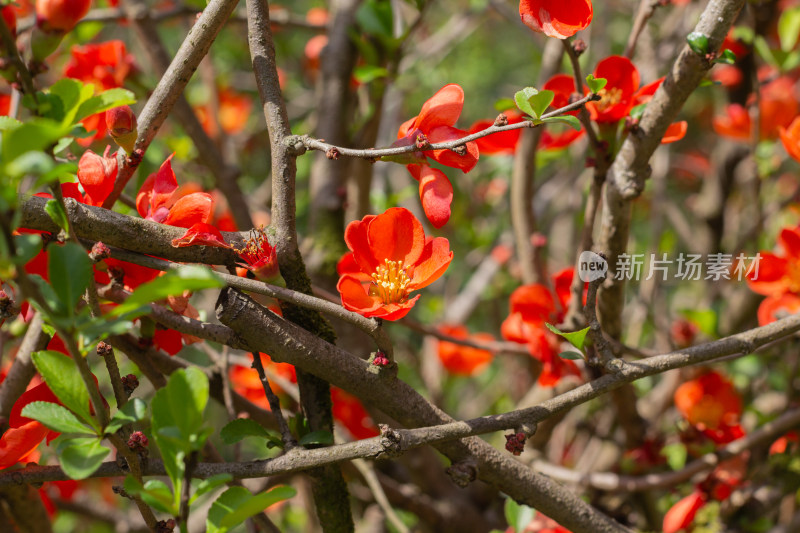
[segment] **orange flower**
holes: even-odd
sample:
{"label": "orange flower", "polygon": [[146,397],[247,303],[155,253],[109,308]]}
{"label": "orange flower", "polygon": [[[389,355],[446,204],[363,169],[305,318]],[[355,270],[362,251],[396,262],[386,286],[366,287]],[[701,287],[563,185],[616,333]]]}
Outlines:
{"label": "orange flower", "polygon": [[[487,155],[504,154],[510,154],[515,152],[521,133],[520,129],[505,131],[496,133],[479,138],[475,142],[478,147],[480,153]],[[469,128],[467,133],[472,134],[486,129],[494,124],[494,120],[481,120],[476,122]],[[510,110],[503,112],[506,116],[508,124],[515,124],[523,121],[523,117],[522,113],[516,110]]]}
{"label": "orange flower", "polygon": [[331,387],[332,411],[334,418],[344,426],[354,439],[359,440],[374,437],[380,434],[373,421],[366,410],[358,399],[354,396],[336,387]]}
{"label": "orange flower", "polygon": [[116,156],[109,156],[110,147],[107,147],[103,156],[99,156],[90,150],[85,151],[78,163],[77,177],[86,194],[83,203],[100,207],[113,189],[117,175],[118,167]]}
{"label": "orange flower", "polygon": [[[450,206],[453,194],[452,184],[443,172],[430,166],[426,156],[443,165],[459,169],[466,173],[474,167],[479,157],[479,148],[475,142],[470,142],[465,145],[465,153],[460,155],[451,150],[435,150],[427,152],[418,152],[414,154],[419,162],[406,166],[412,175],[420,184],[420,196],[424,212],[432,224],[438,228],[444,225],[450,217]],[[398,140],[392,146],[420,145],[429,142],[433,144],[457,139],[466,136],[467,132],[458,129],[454,126],[462,111],[464,99],[463,89],[457,84],[448,84],[423,104],[420,114],[402,124],[398,132]]]}
{"label": "orange flower", "polygon": [[[794,87],[794,82],[789,78],[784,76],[762,86],[760,98],[760,108],[759,135],[761,140],[777,138],[781,130],[787,128],[798,113],[799,108]],[[752,138],[752,122],[748,109],[738,104],[732,104],[726,107],[726,115],[713,118],[712,124],[715,131],[720,135],[739,140],[748,141]]]}
{"label": "orange flower", "polygon": [[800,116],[797,116],[787,128],[779,127],[778,131],[783,145],[789,155],[798,162],[800,162]]}
{"label": "orange flower", "polygon": [[167,158],[158,171],[147,178],[140,189],[136,199],[137,210],[143,218],[172,226],[188,228],[197,223],[208,223],[213,213],[213,200],[210,194],[203,192],[193,192],[186,194],[178,187],[176,178],[171,166],[172,154]]}
{"label": "orange flower", "polygon": [[24,407],[30,403],[38,401],[61,404],[46,383],[41,383],[22,394],[13,405],[8,422],[9,428],[0,439],[0,469],[7,468],[15,464],[35,450],[41,441],[46,437],[48,443],[59,435],[59,433],[48,429],[39,422],[22,416],[21,412]]}
{"label": "orange flower", "polygon": [[243,249],[233,249],[246,262],[246,268],[252,272],[258,279],[265,282],[269,282],[279,276],[280,274],[276,251],[269,241],[267,233],[263,226],[259,228],[251,230],[249,238],[245,240]]}
{"label": "orange flower", "polygon": [[777,240],[782,253],[778,254],[766,251],[759,252],[760,258],[757,271],[754,269],[748,276],[748,285],[752,291],[768,296],[760,304],[758,312],[759,322],[762,325],[775,321],[777,312],[786,312],[793,313],[800,310],[800,228],[796,227],[782,229]]}
{"label": "orange flower", "polygon": [[410,292],[426,287],[440,277],[448,267],[453,256],[446,238],[426,238],[421,223],[406,208],[391,208],[380,215],[368,215],[361,220],[351,222],[346,229],[345,240],[352,253],[352,261],[342,266],[343,272],[337,285],[344,307],[368,317],[379,317],[388,320],[396,320],[406,315],[414,305],[419,295],[409,299]]}
{"label": "orange flower", "polygon": [[696,489],[694,492],[678,501],[675,505],[670,508],[665,515],[662,528],[663,533],[675,533],[686,530],[692,523],[698,511],[706,502],[706,496],[700,491]]}
{"label": "orange flower", "polygon": [[733,426],[737,424],[742,411],[742,405],[740,396],[729,380],[715,371],[710,371],[700,376],[684,383],[675,391],[674,400],[677,409],[686,419],[691,424],[696,425],[703,429],[715,430],[724,426]]}
{"label": "orange flower", "polygon": [[[444,341],[438,341],[438,356],[445,369],[452,374],[457,375],[471,376],[480,373],[491,361],[494,355],[490,351]],[[468,339],[487,342],[493,341],[494,337],[487,333],[478,333],[474,335],[470,335],[466,327],[459,325],[443,325],[438,328],[440,332],[451,337],[462,339]]]}
{"label": "orange flower", "polygon": [[586,106],[590,113],[592,119],[599,123],[614,123],[628,115],[634,104],[634,97],[639,87],[640,77],[635,65],[627,58],[622,56],[611,56],[599,62],[594,72],[595,78],[605,78],[607,82],[606,86],[598,92],[602,100],[587,103]]}
{"label": "orange flower", "polygon": [[565,39],[586,28],[591,22],[593,15],[593,8],[591,0],[520,0],[519,11],[523,23],[535,31],[543,33],[548,36],[560,39]]}
{"label": "orange flower", "polygon": [[[235,391],[253,403],[269,411],[270,407],[257,371],[251,367],[232,365],[229,372],[230,381]],[[296,370],[292,364],[273,362],[268,354],[260,353],[261,362],[265,370],[291,383],[297,383]],[[281,387],[270,381],[270,385],[273,391],[279,395],[285,393]]]}
{"label": "orange flower", "polygon": [[55,31],[60,31],[65,32],[71,30],[87,13],[91,5],[91,0],[36,0],[37,25],[46,32]]}
{"label": "orange flower", "polygon": [[[17,19],[15,11],[12,6],[5,6],[0,9],[0,16],[2,16],[12,35],[12,37],[16,38],[17,28]],[[0,49],[2,46],[0,44]]]}
{"label": "orange flower", "polygon": [[[218,105],[218,117],[219,125],[225,134],[234,135],[242,132],[252,111],[252,98],[227,88],[221,88],[218,93],[219,98]],[[200,121],[204,129],[209,136],[216,138],[220,133],[217,129],[215,121],[211,119],[211,105],[206,105],[196,109]]]}

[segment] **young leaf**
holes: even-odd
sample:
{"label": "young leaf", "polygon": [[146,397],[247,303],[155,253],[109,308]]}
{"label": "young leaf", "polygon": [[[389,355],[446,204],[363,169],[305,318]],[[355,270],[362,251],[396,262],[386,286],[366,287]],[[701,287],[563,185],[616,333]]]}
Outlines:
{"label": "young leaf", "polygon": [[780,44],[782,51],[787,52],[791,51],[795,46],[800,36],[800,6],[796,6],[784,10],[779,19],[777,28],[780,40]]}
{"label": "young leaf", "polygon": [[209,510],[206,523],[207,533],[225,533],[248,518],[260,512],[267,507],[280,501],[293,497],[297,493],[294,488],[287,486],[280,486],[254,496],[245,487],[231,487],[219,496]]}
{"label": "young leaf", "polygon": [[504,507],[504,513],[507,521],[515,533],[523,533],[535,516],[535,510],[528,506],[519,504],[511,498],[507,498]]}
{"label": "young leaf", "polygon": [[80,422],[70,410],[53,402],[36,401],[25,406],[22,410],[22,415],[29,418],[39,421],[50,429],[59,433],[92,435],[94,433],[93,429]]}
{"label": "young leaf", "polygon": [[558,354],[558,357],[569,360],[576,360],[583,359],[583,355],[580,353],[573,351],[566,351]]}
{"label": "young leaf", "polygon": [[529,100],[536,95],[539,91],[532,87],[527,87],[515,93],[514,100],[517,106],[521,111],[529,116],[538,118]]}
{"label": "young leaf", "polygon": [[579,350],[582,350],[584,346],[586,336],[589,330],[589,326],[581,330],[573,332],[562,332],[554,326],[546,322],[546,327],[552,332],[563,337]]}
{"label": "young leaf", "polygon": [[68,242],[61,246],[52,246],[48,248],[48,271],[51,285],[65,308],[66,315],[70,317],[74,316],[74,308],[91,282],[93,273],[91,261],[86,251],[79,245],[72,242]]}
{"label": "young leaf", "polygon": [[66,213],[60,203],[56,199],[51,199],[46,202],[44,209],[52,220],[63,230],[67,231],[68,227],[68,221]]}
{"label": "young leaf", "polygon": [[736,62],[736,55],[729,49],[725,49],[719,57],[715,59],[714,63],[732,65]]}
{"label": "young leaf", "polygon": [[135,104],[136,100],[132,92],[125,89],[118,88],[114,88],[105,91],[84,101],[78,109],[75,117],[74,122],[78,122],[89,116],[109,110],[116,107]]}
{"label": "young leaf", "polygon": [[220,436],[223,442],[229,445],[240,441],[246,437],[252,436],[266,438],[269,436],[269,432],[262,426],[252,419],[235,419],[224,426],[220,432]]}
{"label": "young leaf", "polygon": [[575,117],[571,115],[560,115],[562,116],[557,116],[541,119],[541,123],[562,123],[567,125],[573,128],[574,130],[579,131],[581,127],[580,121]]}
{"label": "young leaf", "polygon": [[154,280],[139,286],[124,303],[116,307],[111,314],[117,316],[133,311],[151,302],[162,300],[170,296],[179,295],[186,291],[194,291],[209,288],[218,288],[224,285],[221,279],[206,267],[192,266],[186,266],[176,270],[170,271]]}
{"label": "young leaf", "polygon": [[89,411],[89,397],[88,392],[74,361],[70,358],[58,352],[52,351],[41,351],[31,354],[35,366],[44,379],[48,386],[61,402],[81,419],[96,428],[96,423]]}
{"label": "young leaf", "polygon": [[125,425],[137,422],[144,419],[146,415],[146,406],[145,402],[138,398],[134,398],[126,403],[122,408],[115,413],[111,419],[109,424],[105,429],[106,434],[114,433],[120,429]]}
{"label": "young leaf", "polygon": [[198,497],[212,491],[218,487],[223,485],[232,480],[233,476],[231,474],[224,473],[215,475],[203,480],[198,484],[194,493],[190,499],[190,504],[194,502]]}
{"label": "young leaf", "polygon": [[692,51],[699,55],[706,56],[709,52],[709,46],[708,37],[702,33],[696,32],[691,32],[687,37],[687,42]]}
{"label": "young leaf", "polygon": [[61,441],[57,448],[61,467],[66,474],[72,479],[77,480],[85,479],[95,472],[100,466],[111,450],[103,446],[100,439],[96,438],[74,438]]}
{"label": "young leaf", "polygon": [[542,90],[530,98],[529,101],[536,118],[539,118],[551,104],[554,98],[554,91]]}
{"label": "young leaf", "polygon": [[329,431],[319,430],[306,434],[297,442],[302,446],[314,445],[318,444],[323,445],[328,445],[333,444],[333,436]]}
{"label": "young leaf", "polygon": [[159,511],[173,515],[177,515],[180,511],[174,504],[175,499],[172,492],[166,484],[159,480],[148,480],[144,486],[137,480],[130,475],[126,477],[123,486],[126,492],[132,496],[139,496],[147,504]]}
{"label": "young leaf", "polygon": [[586,77],[586,81],[589,88],[592,93],[595,94],[599,93],[607,84],[607,79],[603,78],[595,78],[593,74],[591,74]]}

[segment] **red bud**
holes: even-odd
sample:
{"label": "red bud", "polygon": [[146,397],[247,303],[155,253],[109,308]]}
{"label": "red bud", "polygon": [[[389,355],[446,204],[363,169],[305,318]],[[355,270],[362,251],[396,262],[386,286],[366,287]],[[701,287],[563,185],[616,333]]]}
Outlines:
{"label": "red bud", "polygon": [[77,176],[87,195],[87,202],[91,205],[102,205],[103,202],[113,189],[117,174],[117,161],[116,157],[108,157],[109,149],[107,148],[104,156],[100,156],[88,150],[84,153],[79,162]]}
{"label": "red bud", "polygon": [[57,31],[66,32],[72,29],[87,13],[91,5],[91,0],[36,0],[37,25],[44,31]]}
{"label": "red bud", "polygon": [[137,129],[137,120],[135,115],[130,107],[126,105],[105,111],[105,119],[107,128],[113,136],[125,135]]}

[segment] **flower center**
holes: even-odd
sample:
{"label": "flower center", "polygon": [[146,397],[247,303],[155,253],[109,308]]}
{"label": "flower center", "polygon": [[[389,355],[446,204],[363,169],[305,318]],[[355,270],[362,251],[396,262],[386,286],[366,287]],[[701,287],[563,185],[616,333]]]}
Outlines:
{"label": "flower center", "polygon": [[381,298],[384,304],[394,303],[398,303],[404,300],[409,292],[407,288],[411,281],[408,275],[407,270],[403,265],[403,261],[392,261],[385,259],[383,264],[378,265],[371,276],[372,282],[370,289],[370,294]]}
{"label": "flower center", "polygon": [[618,104],[622,99],[622,90],[618,88],[612,88],[608,89],[604,88],[597,93],[602,98],[597,103],[597,107],[603,110],[605,110],[614,105]]}

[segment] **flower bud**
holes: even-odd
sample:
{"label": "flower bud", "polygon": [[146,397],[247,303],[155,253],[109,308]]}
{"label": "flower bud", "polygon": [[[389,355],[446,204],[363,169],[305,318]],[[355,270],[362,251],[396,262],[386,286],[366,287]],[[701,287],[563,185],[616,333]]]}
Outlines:
{"label": "flower bud", "polygon": [[113,190],[118,170],[117,160],[114,156],[109,157],[109,149],[107,148],[103,156],[98,155],[88,149],[79,160],[77,176],[87,196],[87,204],[97,206],[102,205],[103,202]]}
{"label": "flower bud", "polygon": [[45,32],[68,32],[85,16],[89,9],[91,4],[91,0],[37,0],[35,5],[37,16],[37,26]]}
{"label": "flower bud", "polygon": [[112,139],[129,155],[133,153],[135,144],[138,134],[136,116],[128,105],[106,110],[105,117],[106,126]]}

